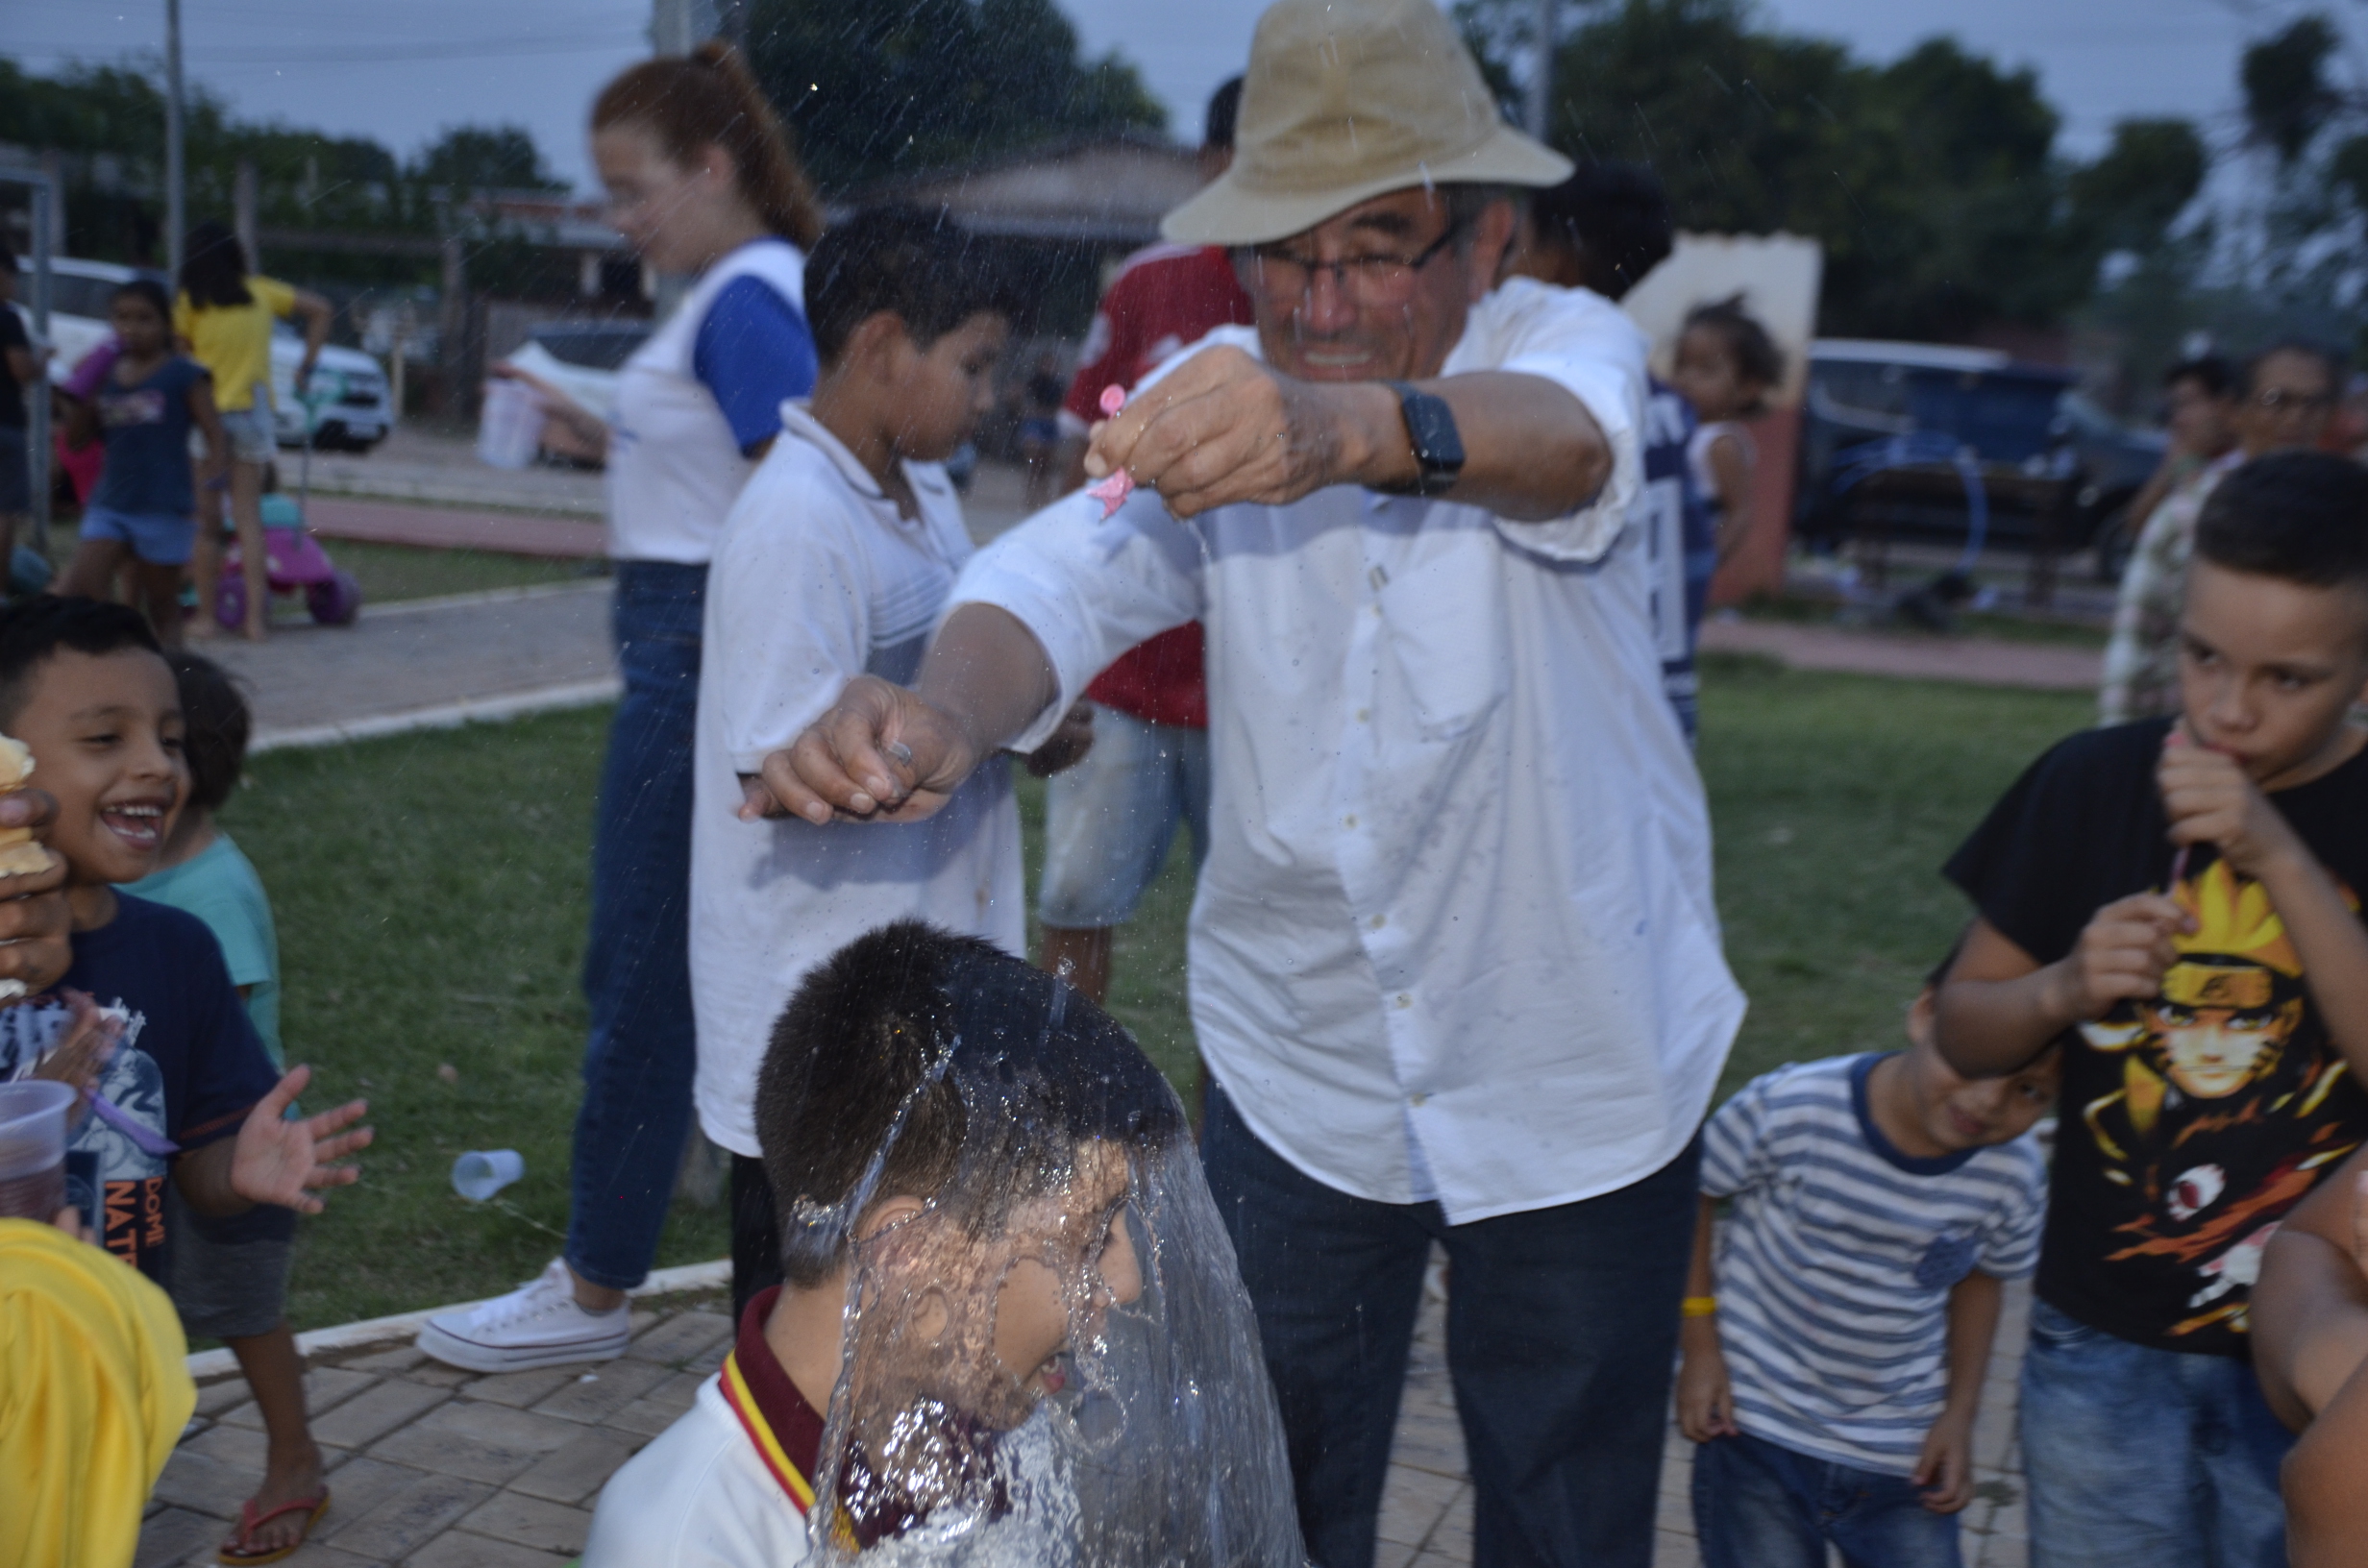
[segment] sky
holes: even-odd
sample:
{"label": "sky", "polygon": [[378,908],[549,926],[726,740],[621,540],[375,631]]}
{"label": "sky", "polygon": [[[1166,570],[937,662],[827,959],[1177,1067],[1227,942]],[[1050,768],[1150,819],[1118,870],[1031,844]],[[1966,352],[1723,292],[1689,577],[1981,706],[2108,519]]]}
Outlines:
{"label": "sky", "polygon": [[[182,0],[187,76],[220,92],[240,115],[374,136],[407,156],[451,124],[509,121],[526,125],[563,179],[588,181],[580,119],[598,85],[646,50],[648,0]],[[2183,114],[2230,133],[2236,123],[2235,61],[2246,39],[2275,30],[2305,0],[1761,0],[1764,15],[1788,30],[1841,38],[1862,57],[1887,61],[1935,34],[1951,34],[1975,51],[2037,69],[2043,93],[2065,118],[2064,150],[2086,157],[2103,146],[2116,119],[2135,115]],[[1173,133],[1194,137],[1208,91],[1244,63],[1261,0],[1059,0],[1093,55],[1115,49],[1135,63],[1171,112]],[[108,60],[161,48],[163,0],[0,0],[0,49],[43,71],[70,58]],[[2354,22],[2355,55],[2368,42],[2368,25]]]}

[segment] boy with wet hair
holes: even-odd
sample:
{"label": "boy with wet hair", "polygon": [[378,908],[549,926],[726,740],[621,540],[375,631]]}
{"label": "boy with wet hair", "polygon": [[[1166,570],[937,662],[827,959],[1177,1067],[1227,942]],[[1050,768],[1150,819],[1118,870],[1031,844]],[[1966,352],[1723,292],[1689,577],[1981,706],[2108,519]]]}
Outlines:
{"label": "boy with wet hair", "polygon": [[2368,691],[2368,471],[2328,454],[2293,451],[2253,460],[2220,481],[2199,521],[2181,625],[2181,715],[2074,735],[2033,765],[1946,867],[1979,913],[1939,997],[1939,1047],[1967,1075],[2009,1073],[2060,1043],[2065,1087],[2020,1406],[2035,1565],[2275,1564],[2286,1560],[2278,1472],[2291,1442],[2252,1375],[2249,1300],[2267,1242],[2301,1200],[2368,1137],[2368,934],[2358,915],[2368,877],[2368,736],[2348,715]]}
{"label": "boy with wet hair", "polygon": [[[1684,1308],[1677,1406],[1680,1430],[1695,1443],[1692,1505],[1706,1568],[1821,1568],[1830,1543],[1862,1568],[1937,1568],[1960,1561],[1956,1516],[1973,1497],[1973,1429],[2007,1280],[2028,1273],[2037,1254],[2046,1164],[2030,1129],[2055,1103],[2059,1064],[2051,1051],[2011,1076],[1967,1081],[1940,1057],[1934,1039],[1934,993],[1951,961],[1942,961],[1907,1012],[1907,1050],[1842,1056],[1777,1069],[1747,1084],[1707,1124],[1694,1260]],[[1717,1201],[1732,1200],[1733,1215],[1714,1263],[1713,1220]]]}
{"label": "boy with wet hair", "polygon": [[[1221,1514],[1227,1548],[1207,1559],[1295,1567],[1299,1559],[1278,1419],[1254,1352],[1248,1313],[1172,1092],[1123,1029],[1070,986],[982,942],[908,919],[861,937],[811,971],[773,1030],[753,1105],[765,1176],[780,1214],[783,1282],[750,1302],[724,1369],[699,1390],[693,1409],[611,1480],[597,1506],[585,1568],[757,1568],[860,1552],[891,1537],[916,1547],[1001,1532],[1023,1561],[1066,1561],[1090,1534],[1097,1563],[1201,1560],[1207,1512]],[[1088,1485],[1078,1471],[1096,1453],[1079,1425],[1098,1432],[1102,1464]]]}

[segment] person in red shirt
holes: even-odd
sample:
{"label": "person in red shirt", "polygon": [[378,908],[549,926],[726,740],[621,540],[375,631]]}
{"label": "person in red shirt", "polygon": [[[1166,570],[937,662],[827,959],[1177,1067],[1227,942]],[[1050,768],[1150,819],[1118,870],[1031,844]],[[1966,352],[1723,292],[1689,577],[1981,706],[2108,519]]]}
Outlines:
{"label": "person in red shirt", "polygon": [[[1098,1004],[1108,997],[1113,928],[1126,920],[1164,864],[1179,818],[1191,827],[1196,865],[1207,849],[1209,786],[1202,628],[1196,622],[1160,634],[1130,650],[1101,674],[1086,692],[1095,708],[1093,747],[1083,761],[1049,780],[1047,797],[1047,850],[1040,895],[1044,967],[1066,977]],[[1252,306],[1223,248],[1161,243],[1130,256],[1103,297],[1061,412],[1071,490],[1082,485],[1086,433],[1102,415],[1098,400],[1109,384],[1131,388],[1149,371],[1219,326],[1252,322]],[[1219,87],[1208,104],[1201,161],[1205,181],[1222,175],[1231,160],[1242,81],[1238,76]]]}

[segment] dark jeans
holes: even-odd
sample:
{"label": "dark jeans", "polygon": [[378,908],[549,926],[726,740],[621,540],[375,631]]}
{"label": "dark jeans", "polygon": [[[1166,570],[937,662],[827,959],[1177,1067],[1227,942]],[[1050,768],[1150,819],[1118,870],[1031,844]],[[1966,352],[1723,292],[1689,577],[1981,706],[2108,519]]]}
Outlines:
{"label": "dark jeans", "polygon": [[1868,1471],[1805,1455],[1748,1434],[1715,1438],[1696,1448],[1692,1476],[1692,1506],[1704,1568],[1825,1568],[1829,1540],[1840,1552],[1845,1568],[1961,1568],[1959,1515],[1935,1513],[1921,1506],[1922,1488],[1907,1477]]}
{"label": "dark jeans", "polygon": [[1474,1568],[1646,1568],[1653,1556],[1656,1504],[1682,1292],[1696,1204],[1697,1142],[1659,1171],[1619,1191],[1554,1208],[1449,1226],[1436,1202],[1399,1207],[1349,1196],[1305,1176],[1265,1145],[1213,1087],[1202,1139],[1207,1178],[1232,1237],[1279,1400],[1307,1549],[1319,1568],[1367,1568],[1374,1561],[1377,1516],[1428,1254],[1436,1240],[1449,1258],[1448,1362],[1475,1484]]}
{"label": "dark jeans", "polygon": [[694,736],[706,567],[629,561],[617,563],[613,622],[625,689],[614,718],[599,796],[592,862],[590,929],[583,975],[591,1023],[582,1070],[585,1088],[575,1132],[572,1212],[565,1260],[586,1281],[621,1290],[641,1284],[654,1260],[690,1121],[695,1045],[687,950]]}

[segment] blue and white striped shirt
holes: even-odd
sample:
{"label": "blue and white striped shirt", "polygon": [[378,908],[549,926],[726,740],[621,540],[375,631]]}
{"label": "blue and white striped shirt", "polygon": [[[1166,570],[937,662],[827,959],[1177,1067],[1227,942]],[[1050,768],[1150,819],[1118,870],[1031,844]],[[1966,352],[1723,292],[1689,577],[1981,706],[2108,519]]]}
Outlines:
{"label": "blue and white striped shirt", "polygon": [[2034,1137],[1934,1160],[1903,1156],[1872,1123],[1865,1101],[1866,1077],[1880,1055],[1866,1054],[1783,1067],[1751,1082],[1714,1115],[1705,1131],[1701,1190],[1735,1201],[1716,1264],[1720,1341],[1732,1382],[1738,1425],[1753,1436],[1809,1455],[1874,1472],[1908,1475],[1946,1400],[1946,1308],[1950,1289],[1974,1269],[2005,1279],[2026,1274],[2035,1265],[2043,1214],[2046,1167]]}

